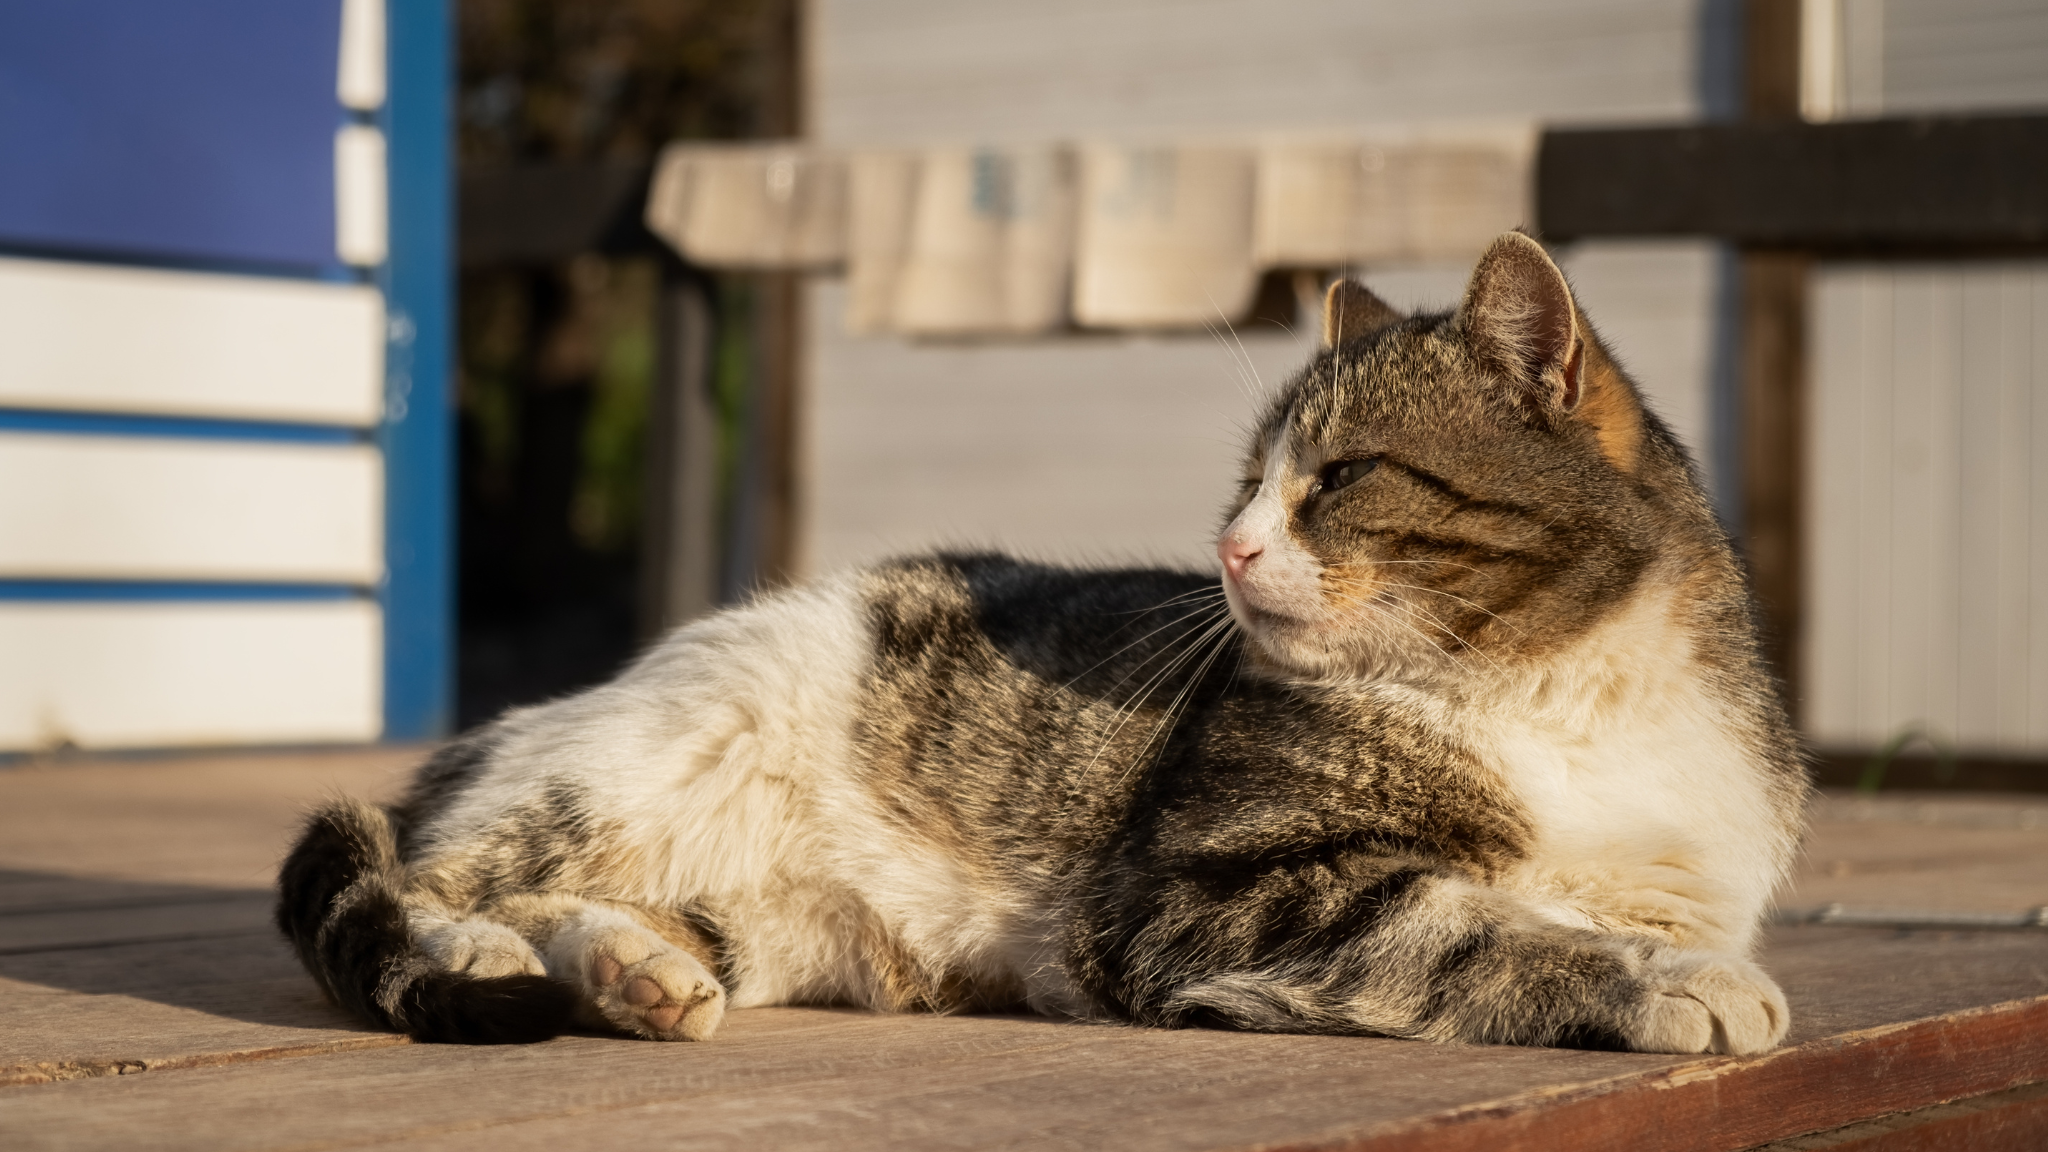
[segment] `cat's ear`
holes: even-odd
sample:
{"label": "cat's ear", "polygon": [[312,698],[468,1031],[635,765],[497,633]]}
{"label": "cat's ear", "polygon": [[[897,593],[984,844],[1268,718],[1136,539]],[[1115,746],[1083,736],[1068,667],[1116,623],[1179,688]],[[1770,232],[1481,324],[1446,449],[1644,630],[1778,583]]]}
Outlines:
{"label": "cat's ear", "polygon": [[1347,277],[1334,281],[1326,291],[1322,316],[1322,341],[1324,348],[1334,347],[1345,341],[1379,331],[1406,318],[1403,314],[1358,282]]}
{"label": "cat's ear", "polygon": [[1585,322],[1560,269],[1535,240],[1514,231],[1499,237],[1482,257],[1469,284],[1458,315],[1468,343],[1484,364],[1521,387],[1525,400],[1538,409],[1592,426],[1607,457],[1624,471],[1634,471],[1643,438],[1643,411],[1633,388]]}
{"label": "cat's ear", "polygon": [[1584,366],[1583,347],[1574,301],[1564,276],[1540,245],[1525,235],[1511,232],[1501,235],[1479,259],[1458,314],[1468,343],[1483,364],[1522,387],[1529,399],[1544,408],[1569,413],[1579,405]]}

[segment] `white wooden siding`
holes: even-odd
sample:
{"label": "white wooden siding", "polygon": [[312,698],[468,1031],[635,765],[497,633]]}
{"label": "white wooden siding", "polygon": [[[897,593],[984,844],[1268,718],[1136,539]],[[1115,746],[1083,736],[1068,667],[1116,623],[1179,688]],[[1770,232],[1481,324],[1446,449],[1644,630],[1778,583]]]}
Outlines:
{"label": "white wooden siding", "polygon": [[85,748],[372,741],[381,734],[381,616],[374,603],[354,600],[304,603],[0,603],[0,750],[35,750],[70,744]]}
{"label": "white wooden siding", "polygon": [[369,445],[285,444],[141,437],[0,432],[0,577],[202,579],[375,583],[382,575],[382,457]]}
{"label": "white wooden siding", "polygon": [[822,0],[812,5],[810,126],[827,143],[1013,143],[1088,136],[1333,127],[1375,122],[1511,116],[1552,120],[1678,119],[1698,113],[1701,7],[1697,0],[1472,0],[1451,4],[1331,3],[1326,0],[1045,0],[1027,5],[973,0]]}
{"label": "white wooden siding", "polygon": [[384,311],[380,294],[366,286],[0,258],[0,406],[373,425],[381,415]]}
{"label": "white wooden siding", "polygon": [[1212,565],[1216,517],[1234,488],[1242,430],[1255,418],[1263,395],[1304,363],[1310,345],[1271,328],[1229,335],[1115,336],[1008,342],[911,344],[894,337],[851,337],[842,330],[843,284],[815,285],[809,297],[804,477],[808,511],[803,560],[815,572],[938,544],[1006,548],[1040,558],[1084,562]]}
{"label": "white wooden siding", "polygon": [[1882,5],[1882,72],[1883,112],[1894,115],[1934,111],[1978,111],[2048,107],[2048,5],[2038,0],[1886,0]]}
{"label": "white wooden siding", "polygon": [[1822,268],[1814,279],[1804,682],[1806,728],[1823,746],[1870,746],[1915,723],[1967,751],[2037,754],[2048,752],[2048,461],[2039,460],[2039,446],[2048,445],[2048,264],[1977,263],[1941,266],[1845,265]]}

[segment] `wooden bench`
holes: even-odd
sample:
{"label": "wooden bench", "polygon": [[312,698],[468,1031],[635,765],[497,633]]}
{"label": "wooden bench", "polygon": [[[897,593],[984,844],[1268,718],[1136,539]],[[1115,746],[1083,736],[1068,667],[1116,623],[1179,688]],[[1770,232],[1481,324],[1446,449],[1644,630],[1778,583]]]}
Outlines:
{"label": "wooden bench", "polygon": [[1892,908],[1920,926],[1790,923],[1772,928],[1763,961],[1784,983],[1796,1016],[1788,1046],[1759,1058],[1702,1058],[1077,1025],[1029,1018],[884,1016],[831,1008],[736,1011],[713,1043],[669,1046],[591,1034],[518,1049],[427,1046],[363,1029],[323,1002],[268,926],[268,881],[298,807],[330,789],[387,794],[417,751],[104,760],[0,769],[0,1145],[9,1148],[685,1148],[1576,1149],[1901,1148],[2048,1148],[2048,930],[1924,926],[2048,904],[2048,796],[1829,798],[1818,805],[1807,857],[1785,906],[1794,918]]}

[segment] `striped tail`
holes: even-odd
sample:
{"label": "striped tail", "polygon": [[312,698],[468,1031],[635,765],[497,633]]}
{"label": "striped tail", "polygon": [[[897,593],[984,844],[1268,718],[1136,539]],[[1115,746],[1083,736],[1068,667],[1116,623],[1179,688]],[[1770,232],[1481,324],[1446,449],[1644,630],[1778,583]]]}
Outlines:
{"label": "striped tail", "polygon": [[315,811],[280,871],[276,925],[291,943],[299,959],[335,1003],[376,1025],[431,1042],[483,1044],[537,1042],[568,1030],[574,1013],[573,993],[564,985],[544,976],[526,975],[475,978],[438,969],[413,940],[399,896],[402,871],[390,818],[382,809],[354,801],[339,801]]}

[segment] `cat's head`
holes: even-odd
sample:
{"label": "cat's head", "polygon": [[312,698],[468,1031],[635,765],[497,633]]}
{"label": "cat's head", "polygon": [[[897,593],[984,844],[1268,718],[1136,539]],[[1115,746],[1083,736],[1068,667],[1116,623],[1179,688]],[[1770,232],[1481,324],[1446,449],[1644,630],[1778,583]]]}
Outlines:
{"label": "cat's head", "polygon": [[1481,671],[1519,664],[1569,642],[1638,589],[1644,575],[1678,538],[1710,535],[1688,464],[1588,327],[1561,272],[1536,241],[1510,232],[1482,256],[1456,312],[1404,316],[1356,283],[1338,282],[1325,300],[1325,349],[1279,396],[1249,444],[1240,491],[1218,543],[1231,610],[1267,663],[1287,673],[1319,679]]}

